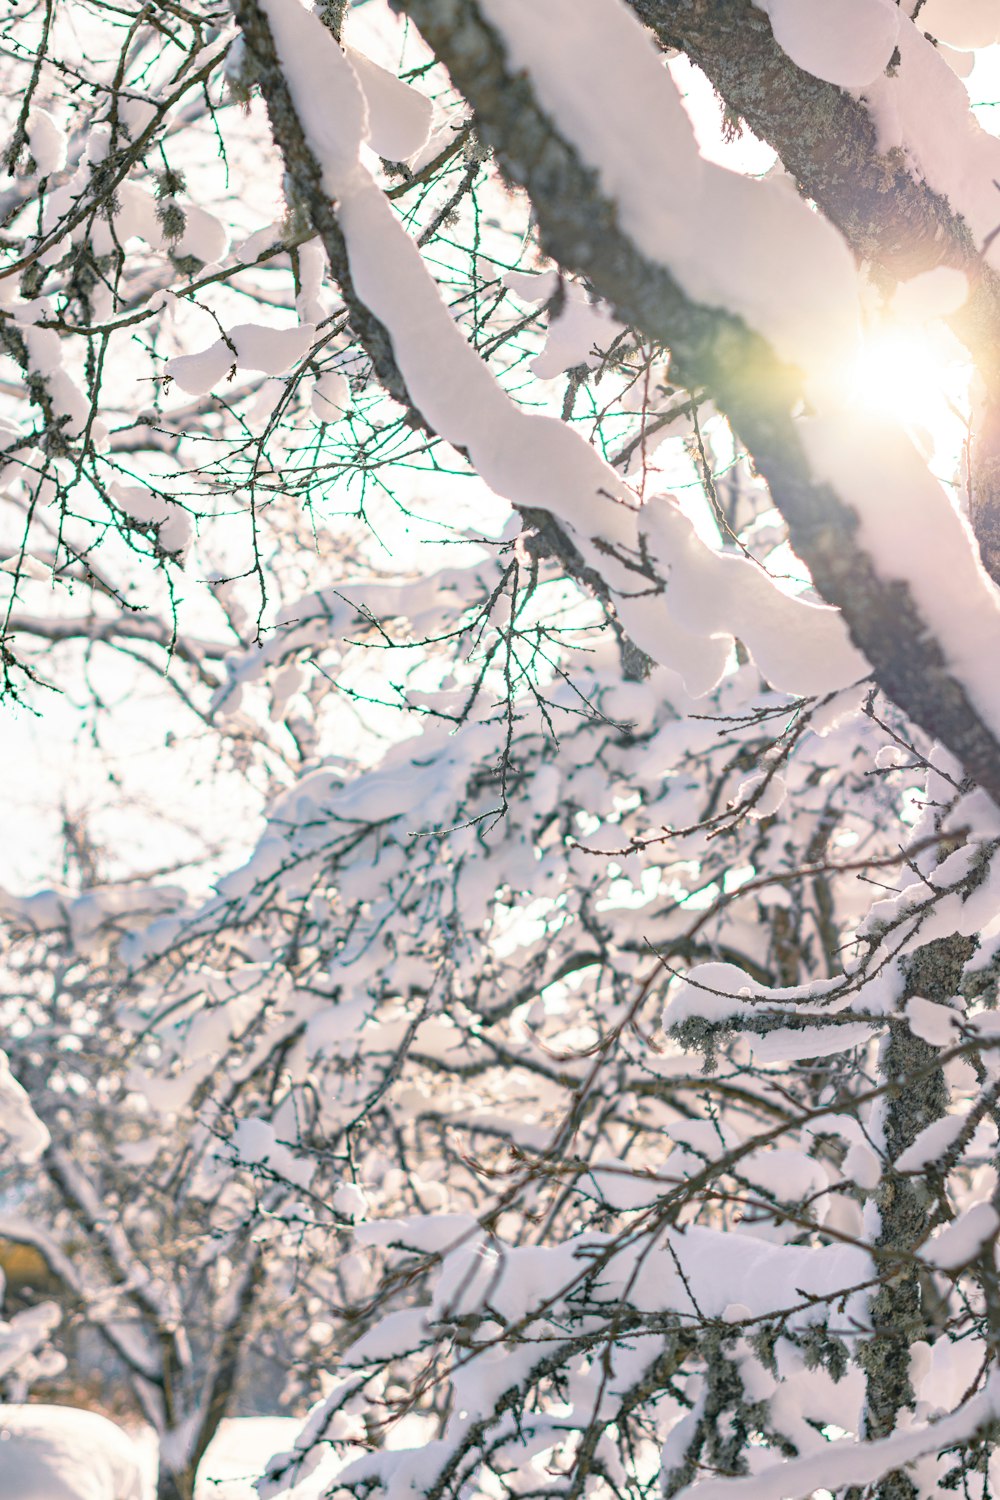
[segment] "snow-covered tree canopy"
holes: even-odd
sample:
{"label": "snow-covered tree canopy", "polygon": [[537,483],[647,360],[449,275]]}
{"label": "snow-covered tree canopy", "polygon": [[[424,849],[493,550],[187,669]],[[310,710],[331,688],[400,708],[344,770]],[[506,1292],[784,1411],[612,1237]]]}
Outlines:
{"label": "snow-covered tree canopy", "polygon": [[[289,1364],[290,1399],[318,1398],[294,1450],[273,1459],[262,1497],[311,1478],[344,1500],[593,1499],[992,1496],[1000,1482],[1000,1024],[1000,9],[990,0],[478,0],[14,0],[1,27],[7,181],[0,194],[0,588],[3,696],[25,758],[52,727],[78,779],[51,784],[64,858],[43,890],[3,877],[4,1187],[0,1235],[38,1245],[68,1289],[67,1316],[99,1330],[161,1440],[161,1500],[191,1500],[196,1467],[259,1341]],[[0,1375],[24,1384],[52,1369],[53,1316],[0,1325]]]}

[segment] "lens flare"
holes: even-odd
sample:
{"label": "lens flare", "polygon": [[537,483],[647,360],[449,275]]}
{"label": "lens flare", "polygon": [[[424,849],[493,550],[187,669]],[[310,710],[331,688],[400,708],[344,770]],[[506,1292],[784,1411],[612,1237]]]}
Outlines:
{"label": "lens flare", "polygon": [[854,374],[852,397],[856,403],[870,413],[881,414],[905,427],[936,464],[958,463],[967,435],[971,372],[968,357],[943,323],[921,324],[885,322],[868,332]]}

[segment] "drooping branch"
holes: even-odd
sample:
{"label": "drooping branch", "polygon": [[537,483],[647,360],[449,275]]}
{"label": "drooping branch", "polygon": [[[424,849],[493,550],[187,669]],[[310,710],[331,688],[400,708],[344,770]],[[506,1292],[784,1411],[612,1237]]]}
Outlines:
{"label": "drooping branch", "polygon": [[[332,275],[339,285],[350,315],[351,326],[385,391],[408,408],[412,424],[436,436],[409,392],[396,359],[388,330],[355,293],[347,248],[333,202],[323,187],[321,165],[310,147],[277,56],[274,39],[266,16],[256,0],[232,0],[234,12],[254,61],[254,74],[266,103],[275,140],[281,150],[297,204],[308,215],[325,249]],[[619,640],[627,675],[643,675],[648,668],[648,658],[629,639],[617,617],[610,590],[598,572],[586,563],[572,537],[554,516],[522,506],[521,515],[533,532],[532,551],[553,557],[568,575],[598,598]]]}

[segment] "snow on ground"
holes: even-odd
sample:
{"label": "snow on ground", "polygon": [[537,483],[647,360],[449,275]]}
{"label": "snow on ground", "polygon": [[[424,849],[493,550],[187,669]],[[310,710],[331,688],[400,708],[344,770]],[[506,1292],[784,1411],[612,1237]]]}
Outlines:
{"label": "snow on ground", "polygon": [[[156,1485],[156,1438],[151,1428],[144,1427],[129,1435],[113,1422],[97,1414],[76,1408],[38,1404],[0,1407],[0,1500],[154,1500]],[[222,1424],[199,1469],[195,1500],[258,1500],[254,1485],[272,1454],[291,1449],[303,1424],[301,1418],[267,1416],[226,1419]],[[321,1465],[289,1493],[289,1500],[318,1500],[330,1478],[330,1461]]]}
{"label": "snow on ground", "polygon": [[[272,1455],[292,1449],[304,1422],[303,1418],[275,1416],[256,1416],[224,1419],[198,1470],[195,1500],[258,1500],[255,1484]],[[312,1473],[287,1493],[288,1500],[318,1500],[331,1476],[331,1464],[338,1463],[332,1458],[322,1461]],[[145,1428],[136,1438],[144,1450],[149,1500],[155,1492],[156,1466],[156,1439],[151,1429]],[[8,1499],[0,1489],[0,1500]]]}
{"label": "snow on ground", "polygon": [[97,1414],[75,1408],[41,1405],[0,1407],[0,1500],[147,1500],[146,1478],[138,1449],[118,1426]]}
{"label": "snow on ground", "polygon": [[[209,1448],[199,1469],[195,1500],[258,1500],[253,1481],[262,1473],[271,1454],[291,1448],[303,1424],[302,1419],[275,1416],[226,1419]],[[305,1500],[308,1492],[303,1487],[292,1492],[296,1500]]]}

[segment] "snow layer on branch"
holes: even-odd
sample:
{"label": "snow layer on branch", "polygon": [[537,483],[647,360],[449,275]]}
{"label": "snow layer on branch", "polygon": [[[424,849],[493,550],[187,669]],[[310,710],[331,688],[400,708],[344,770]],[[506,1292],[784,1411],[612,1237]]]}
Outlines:
{"label": "snow layer on branch", "polygon": [[873,1036],[873,1028],[864,1022],[850,1022],[824,1027],[780,1028],[760,1038],[752,1038],[750,1045],[755,1060],[762,1065],[794,1062],[809,1058],[825,1057],[866,1044]]}
{"label": "snow layer on branch", "polygon": [[979,714],[1000,738],[1000,689],[994,663],[1000,659],[1000,597],[987,576],[968,523],[921,460],[907,436],[884,421],[868,418],[856,408],[803,419],[799,430],[816,478],[828,482],[860,518],[859,539],[883,579],[905,581],[920,613],[943,650],[947,668],[962,683]]}
{"label": "snow layer on branch", "polygon": [[[708,626],[690,588],[674,605],[675,570],[665,591],[636,589],[631,559],[641,555],[644,512],[617,474],[581,436],[554,418],[524,412],[507,396],[457,327],[415,245],[358,156],[368,128],[364,95],[349,61],[320,23],[295,0],[265,0],[265,7],[296,106],[332,197],[337,199],[356,293],[391,332],[394,353],[413,400],[433,428],[456,447],[465,448],[486,484],[517,507],[543,507],[573,530],[586,557],[619,595],[619,612],[632,639],[651,656],[681,672],[690,691],[704,694],[721,679],[736,630],[777,688],[794,693],[826,692],[854,681],[867,670],[836,613],[783,595],[761,575],[754,584],[694,536],[679,540],[680,521],[668,526],[660,509],[660,535],[683,554],[684,567],[696,561],[704,594],[732,595],[740,625],[715,615]],[[680,235],[699,300],[717,302],[718,275],[705,272],[705,244],[725,242],[724,225],[738,220],[746,232],[736,274],[752,310],[786,337],[786,350],[851,348],[857,313],[853,266],[840,238],[784,188],[748,182],[701,162],[679,96],[637,23],[631,22],[634,57],[623,58],[622,108],[641,95],[634,142],[640,165],[624,186],[646,201],[651,183],[666,182],[645,229],[662,252]],[[551,60],[557,74],[575,76],[564,55],[565,39],[582,33],[578,15],[562,1],[549,7],[511,6],[510,15],[540,17],[545,41],[560,48]],[[604,92],[606,58],[589,33],[580,55],[592,72],[598,54]],[[679,187],[691,188],[706,217],[692,238],[689,205]],[[732,193],[702,192],[701,169],[721,174]],[[594,129],[590,71],[577,101]],[[676,157],[685,183],[671,183],[662,167]],[[811,275],[829,291],[817,299]],[[802,259],[811,262],[807,297]],[[559,24],[548,34],[549,9]],[[588,21],[599,16],[588,0]],[[684,616],[699,615],[693,628]]]}
{"label": "snow layer on branch", "polygon": [[315,1171],[315,1165],[298,1156],[284,1143],[277,1139],[274,1125],[263,1119],[255,1117],[241,1120],[231,1139],[231,1143],[241,1163],[248,1166],[263,1165],[286,1181],[307,1187]]}
{"label": "snow layer on branch", "polygon": [[[54,1302],[43,1302],[14,1314],[9,1322],[0,1321],[0,1379],[5,1379],[25,1358],[34,1354],[56,1328],[61,1320],[61,1311]],[[3,1500],[3,1477],[0,1471],[0,1500]]]}
{"label": "snow layer on branch", "polygon": [[813,605],[779,591],[761,567],[743,556],[717,554],[702,543],[691,522],[669,498],[655,495],[641,514],[639,527],[653,555],[670,569],[670,605],[675,619],[693,634],[719,639],[727,629],[742,639],[753,642],[754,659],[769,682],[779,690],[794,691],[790,684],[800,679],[803,660],[812,662],[811,681],[825,684],[812,690],[828,692],[841,685],[850,655],[854,656],[854,672],[864,675],[863,658],[849,648],[822,665],[838,613],[823,605]]}
{"label": "snow layer on branch", "polygon": [[192,256],[207,264],[221,261],[229,251],[230,239],[227,229],[216,216],[196,205],[184,204],[183,209],[185,221],[184,231],[174,247],[174,254],[183,257]]}
{"label": "snow layer on branch", "polygon": [[[793,1015],[821,1017],[841,1008],[844,1002],[823,1004],[825,998],[843,985],[843,978],[817,980],[798,986],[769,988],[730,963],[711,962],[694,966],[670,998],[664,1013],[664,1028],[671,1029],[694,1017],[718,1023],[745,1016],[756,1006],[772,1014],[776,1011],[785,1011]],[[855,1045],[858,1039],[855,1034],[851,1040],[844,1039],[843,1046]],[[853,1036],[857,1027],[852,1024],[847,1029]]]}
{"label": "snow layer on branch", "polygon": [[127,178],[116,190],[115,198],[117,205],[114,222],[116,235],[122,244],[134,236],[142,237],[151,247],[163,244],[163,231],[156,212],[157,204],[153,194]]}
{"label": "snow layer on branch", "polygon": [[911,1031],[930,1045],[945,1047],[955,1042],[960,1019],[957,1013],[949,1007],[932,1002],[920,997],[913,997],[907,1002],[906,1015]]}
{"label": "snow layer on branch", "polygon": [[865,86],[884,71],[892,56],[899,30],[899,10],[892,0],[754,0],[768,14],[776,41],[796,65],[814,76],[844,88]]}
{"label": "snow layer on branch", "polygon": [[954,1114],[934,1121],[918,1134],[911,1144],[896,1158],[895,1167],[898,1172],[921,1172],[942,1158],[957,1139],[966,1123],[966,1114]]}
{"label": "snow layer on branch", "polygon": [[[577,282],[562,280],[562,305],[550,319],[546,343],[542,353],[531,360],[530,369],[539,379],[551,379],[563,372],[580,365],[592,368],[599,366],[604,353],[624,330],[624,325],[615,319],[606,304],[592,301],[585,288]],[[558,272],[537,273],[507,272],[503,278],[503,284],[522,300],[531,303],[545,302],[556,295],[560,287]]]}
{"label": "snow layer on branch", "polygon": [[33,107],[28,115],[26,126],[29,149],[37,167],[39,175],[44,177],[61,170],[67,163],[67,141],[65,133],[48,112],[38,107]]}
{"label": "snow layer on branch", "polygon": [[437,1253],[467,1241],[479,1232],[478,1222],[473,1215],[464,1212],[431,1217],[415,1216],[406,1219],[378,1221],[360,1226],[355,1231],[355,1238],[360,1243],[374,1245],[398,1245],[422,1253]]}
{"label": "snow layer on branch", "polygon": [[44,380],[57,419],[63,419],[63,429],[67,437],[77,436],[85,427],[90,411],[90,403],[82,390],[66,369],[63,362],[64,350],[62,341],[54,330],[35,326],[33,318],[45,315],[50,310],[42,303],[25,303],[14,307],[14,317],[20,324],[31,370]]}
{"label": "snow layer on branch", "polygon": [[[863,97],[876,125],[878,149],[884,154],[895,148],[903,151],[918,176],[948,201],[952,209],[965,220],[980,247],[995,231],[1000,215],[1000,141],[981,127],[972,112],[968,91],[936,48],[923,36],[924,29],[934,32],[930,6],[920,12],[917,26],[899,12],[898,46],[900,57],[892,76],[880,77],[864,89]],[[971,6],[942,0],[936,11],[970,15]],[[1000,239],[994,238],[986,250],[987,260],[1000,267]],[[978,10],[989,11],[988,29],[998,30],[998,7],[990,1]]]}
{"label": "snow layer on branch", "polygon": [[[843,370],[857,344],[859,323],[858,283],[850,253],[836,229],[816,214],[781,180],[750,180],[702,158],[677,88],[646,31],[619,0],[484,0],[483,10],[503,39],[513,68],[527,71],[541,105],[600,178],[603,192],[618,205],[620,225],[644,254],[666,267],[695,302],[730,309],[767,336],[780,356],[812,375]],[[609,96],[615,98],[614,124],[592,101]],[[731,254],[728,225],[740,224],[739,255]],[[883,0],[866,0],[873,12]]]}
{"label": "snow layer on branch", "polygon": [[918,15],[921,28],[939,40],[959,49],[974,49],[991,45],[1000,40],[1000,9],[994,0],[927,0]]}
{"label": "snow layer on branch", "polygon": [[422,1308],[408,1308],[389,1313],[349,1347],[341,1361],[342,1369],[358,1368],[395,1358],[419,1346],[428,1337],[429,1327],[426,1310]]}
{"label": "snow layer on branch", "polygon": [[6,1053],[0,1050],[0,1141],[14,1152],[15,1158],[23,1162],[35,1161],[42,1155],[49,1143],[48,1130],[32,1109],[28,1093],[11,1073]]}
{"label": "snow layer on branch", "polygon": [[393,162],[404,161],[416,154],[426,143],[430,130],[432,115],[432,102],[418,91],[356,49],[348,47],[348,54],[362,86],[368,108],[368,143],[380,157]]}
{"label": "snow layer on branch", "polygon": [[226,339],[221,338],[197,354],[178,356],[167,362],[166,373],[189,395],[204,395],[230,376],[233,368],[243,368],[274,376],[284,373],[306,354],[316,330],[310,323],[286,329],[276,329],[254,324],[242,324],[229,329]]}
{"label": "snow layer on branch", "polygon": [[370,139],[369,106],[357,72],[323,24],[296,0],[265,0],[263,4],[299,119],[322,171],[324,187],[335,201],[370,178],[359,157],[360,146]]}
{"label": "snow layer on branch", "polygon": [[169,498],[152,492],[144,486],[128,486],[115,481],[108,487],[112,498],[128,516],[141,524],[155,526],[159,545],[163,551],[174,554],[183,552],[190,541],[192,529],[190,517],[182,507]]}
{"label": "snow layer on branch", "polygon": [[969,1208],[933,1238],[923,1251],[923,1258],[931,1264],[942,1269],[956,1269],[969,1263],[978,1255],[986,1243],[995,1238],[1000,1227],[1000,1215],[990,1202],[980,1202]]}

